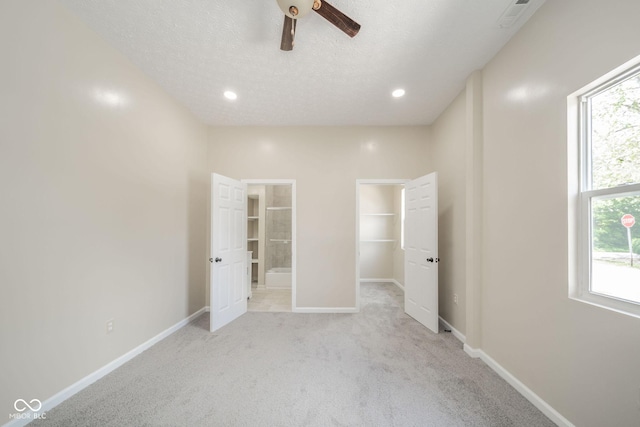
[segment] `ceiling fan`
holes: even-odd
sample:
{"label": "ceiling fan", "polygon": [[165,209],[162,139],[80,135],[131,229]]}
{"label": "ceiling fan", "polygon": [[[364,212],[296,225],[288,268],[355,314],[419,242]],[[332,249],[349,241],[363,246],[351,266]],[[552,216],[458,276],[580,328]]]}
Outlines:
{"label": "ceiling fan", "polygon": [[351,37],[354,37],[360,29],[360,25],[331,5],[323,0],[277,0],[278,5],[285,15],[280,49],[284,51],[291,51],[293,48],[297,20],[308,13],[312,10],[316,12]]}

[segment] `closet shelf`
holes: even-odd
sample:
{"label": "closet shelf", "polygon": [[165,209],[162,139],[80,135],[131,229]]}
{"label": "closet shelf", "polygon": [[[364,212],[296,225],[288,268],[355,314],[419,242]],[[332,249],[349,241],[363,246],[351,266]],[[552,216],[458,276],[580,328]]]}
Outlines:
{"label": "closet shelf", "polygon": [[291,241],[291,239],[269,239],[270,242],[275,242],[290,243]]}
{"label": "closet shelf", "polygon": [[258,259],[253,259],[251,260],[252,264],[258,264]]}
{"label": "closet shelf", "polygon": [[387,242],[395,242],[398,240],[394,239],[372,239],[370,240],[360,240],[360,242],[365,243],[370,243]]}
{"label": "closet shelf", "polygon": [[247,241],[250,242],[256,242],[260,239],[256,238],[248,238]]}
{"label": "closet shelf", "polygon": [[395,213],[363,213],[362,216],[394,216],[397,214]]}
{"label": "closet shelf", "polygon": [[257,220],[260,218],[257,216],[248,216],[247,219],[250,220]]}
{"label": "closet shelf", "polygon": [[271,211],[275,211],[290,210],[293,208],[291,207],[267,207],[266,210]]}

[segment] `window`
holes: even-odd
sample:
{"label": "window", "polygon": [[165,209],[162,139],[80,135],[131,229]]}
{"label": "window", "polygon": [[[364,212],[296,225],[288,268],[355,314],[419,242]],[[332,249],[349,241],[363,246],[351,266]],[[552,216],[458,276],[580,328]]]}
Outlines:
{"label": "window", "polygon": [[640,317],[640,66],[635,66],[577,95],[580,151],[579,156],[579,189],[577,200],[578,266],[577,287],[571,296],[584,301]]}

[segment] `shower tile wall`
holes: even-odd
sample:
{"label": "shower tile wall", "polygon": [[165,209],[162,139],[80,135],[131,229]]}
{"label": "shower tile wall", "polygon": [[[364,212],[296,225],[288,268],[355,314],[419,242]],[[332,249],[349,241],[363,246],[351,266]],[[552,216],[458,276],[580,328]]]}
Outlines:
{"label": "shower tile wall", "polygon": [[[291,185],[273,185],[266,187],[266,251],[265,262],[267,270],[277,267],[291,267],[291,230],[292,226],[291,221],[291,210],[269,210],[268,207],[291,207]],[[275,242],[271,239],[284,240],[289,240],[286,242]]]}

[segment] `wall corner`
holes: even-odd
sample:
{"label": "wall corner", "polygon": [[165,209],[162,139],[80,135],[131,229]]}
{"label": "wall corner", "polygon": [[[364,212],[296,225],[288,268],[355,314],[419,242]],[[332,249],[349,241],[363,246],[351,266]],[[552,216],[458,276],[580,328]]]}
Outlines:
{"label": "wall corner", "polygon": [[482,237],[483,221],[482,199],[483,195],[483,125],[482,70],[476,70],[468,77],[466,85],[466,145],[465,149],[466,177],[466,219],[465,223],[466,237],[466,319],[466,341],[472,348],[482,348],[482,280],[483,276],[482,265],[483,241]]}

